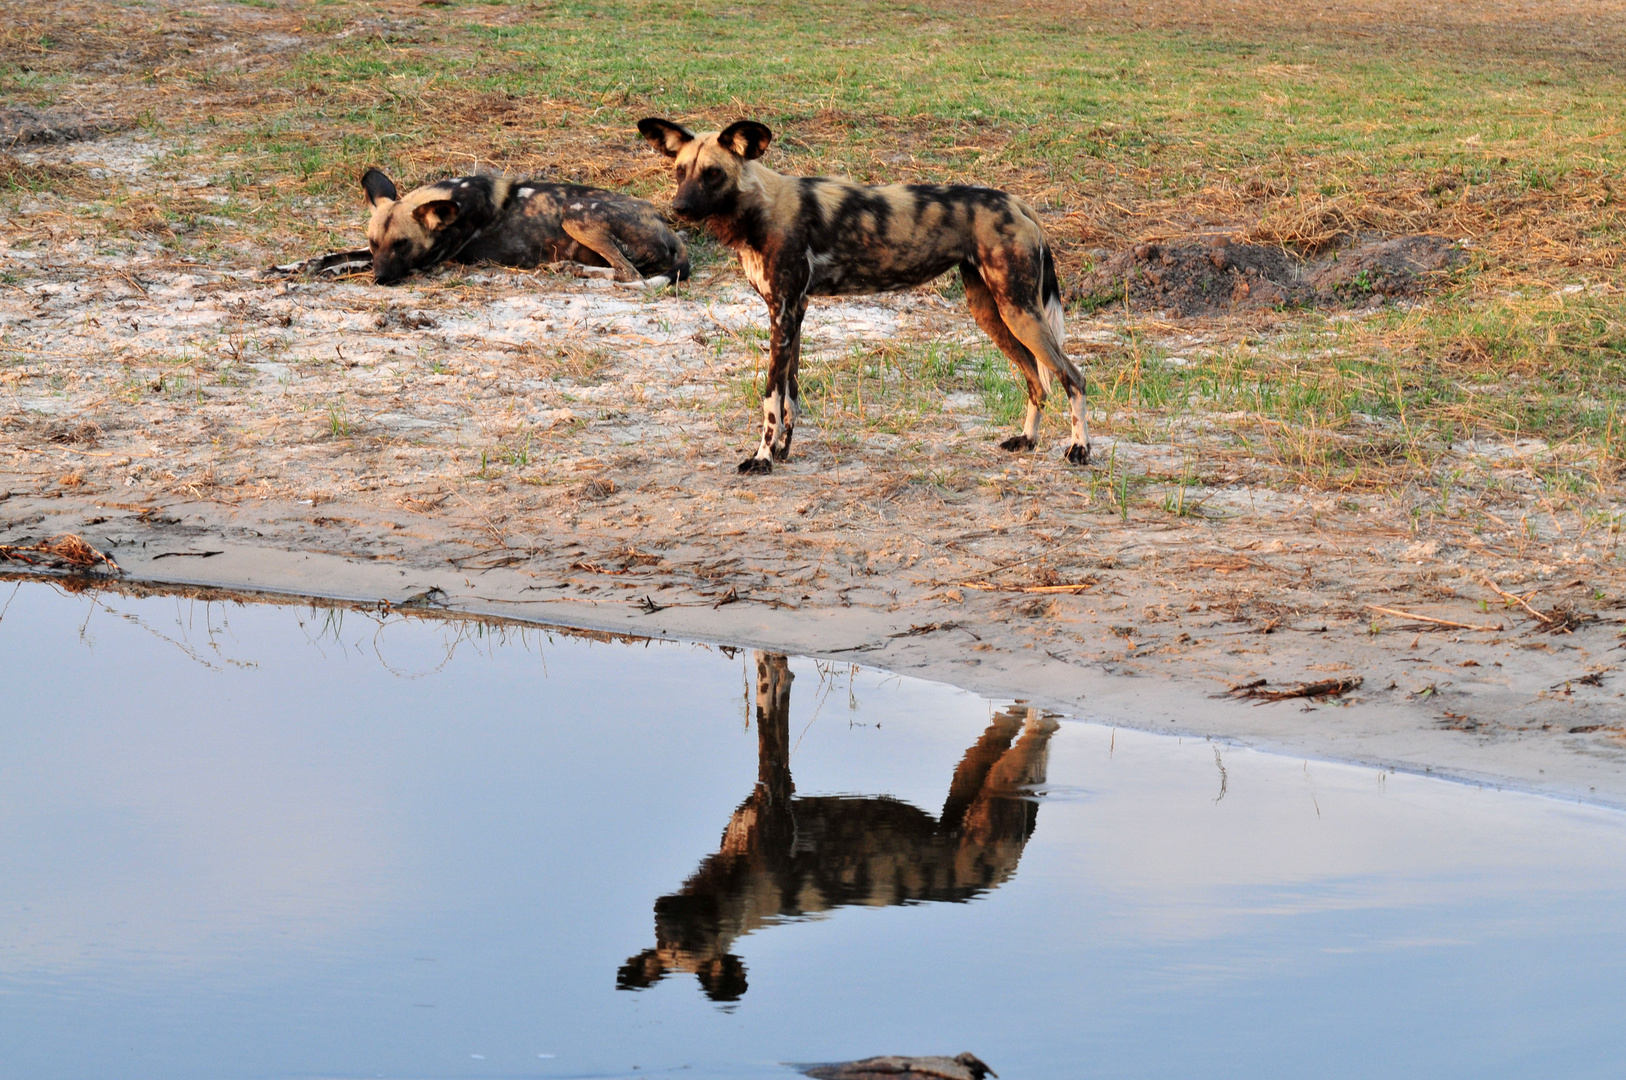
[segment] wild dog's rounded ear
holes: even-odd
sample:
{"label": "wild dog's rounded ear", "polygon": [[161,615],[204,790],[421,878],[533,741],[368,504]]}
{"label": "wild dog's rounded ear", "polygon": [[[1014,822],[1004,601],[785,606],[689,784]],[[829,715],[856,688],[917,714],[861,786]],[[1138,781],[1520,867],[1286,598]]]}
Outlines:
{"label": "wild dog's rounded ear", "polygon": [[433,200],[420,205],[413,209],[413,218],[427,231],[435,231],[453,222],[458,215],[458,209],[455,203],[450,200]]}
{"label": "wild dog's rounded ear", "polygon": [[760,158],[767,150],[772,138],[772,132],[763,124],[753,121],[737,121],[718,134],[718,144],[748,160]]}
{"label": "wild dog's rounded ear", "polygon": [[399,198],[397,188],[391,179],[379,169],[373,167],[366,170],[360,179],[369,205],[375,204],[381,199],[395,200]]}
{"label": "wild dog's rounded ear", "polygon": [[637,125],[638,129],[645,139],[658,151],[670,158],[676,157],[682,147],[694,139],[694,134],[682,126],[661,118],[646,118],[639,121]]}

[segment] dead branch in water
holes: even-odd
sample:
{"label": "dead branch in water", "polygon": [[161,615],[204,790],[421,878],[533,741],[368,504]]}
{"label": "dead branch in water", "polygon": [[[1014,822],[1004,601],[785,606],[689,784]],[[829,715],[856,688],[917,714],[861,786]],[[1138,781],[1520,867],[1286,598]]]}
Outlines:
{"label": "dead branch in water", "polygon": [[122,575],[123,570],[110,556],[100,551],[75,534],[62,534],[49,540],[31,546],[0,545],[0,559],[55,570],[74,570],[87,571],[104,563],[115,574]]}

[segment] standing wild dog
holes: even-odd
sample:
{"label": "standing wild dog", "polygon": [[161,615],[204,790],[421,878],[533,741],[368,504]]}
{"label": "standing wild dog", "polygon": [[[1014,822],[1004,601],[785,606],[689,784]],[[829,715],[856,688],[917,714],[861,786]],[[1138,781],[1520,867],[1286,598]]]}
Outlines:
{"label": "standing wild dog", "polygon": [[690,265],[684,244],[647,201],[588,186],[483,175],[460,177],[422,186],[401,197],[389,176],[372,167],[360,178],[372,214],[367,229],[376,282],[389,284],[450,259],[467,264],[488,261],[524,269],[558,261],[612,269],[614,280],[658,287],[689,277]]}
{"label": "standing wild dog", "polygon": [[973,317],[1019,370],[1029,389],[1024,431],[1000,444],[1007,451],[1027,450],[1036,446],[1040,409],[1053,379],[1060,378],[1069,400],[1072,439],[1062,456],[1072,465],[1089,463],[1084,378],[1063,352],[1064,329],[1060,293],[1051,252],[1034,210],[1004,191],[964,185],[859,185],[841,179],[786,177],[759,163],[773,135],[762,123],[740,120],[720,132],[697,135],[667,119],[647,118],[637,124],[645,139],[674,162],[676,215],[701,223],[739,255],[743,272],[768,306],[771,324],[769,369],[763,395],[764,418],[759,446],[739,467],[741,472],[770,472],[773,460],[787,460],[799,403],[800,331],[809,296],[885,292],[923,284],[958,266]]}

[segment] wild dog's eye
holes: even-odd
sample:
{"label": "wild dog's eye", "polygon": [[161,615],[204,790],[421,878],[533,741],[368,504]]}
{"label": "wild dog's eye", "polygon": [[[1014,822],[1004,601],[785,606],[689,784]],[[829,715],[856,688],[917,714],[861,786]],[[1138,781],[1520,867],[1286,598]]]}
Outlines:
{"label": "wild dog's eye", "polygon": [[675,177],[679,182],[685,179],[687,172],[687,166],[681,165],[677,165],[674,172]]}
{"label": "wild dog's eye", "polygon": [[723,171],[720,167],[714,166],[708,166],[703,171],[703,177],[706,182],[714,182],[722,178]]}

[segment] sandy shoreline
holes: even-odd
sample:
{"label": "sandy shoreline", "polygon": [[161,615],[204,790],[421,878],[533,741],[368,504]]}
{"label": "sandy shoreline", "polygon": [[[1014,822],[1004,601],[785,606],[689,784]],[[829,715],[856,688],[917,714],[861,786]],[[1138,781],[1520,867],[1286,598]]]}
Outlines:
{"label": "sandy shoreline", "polygon": [[[365,603],[416,601],[405,610],[506,618],[570,628],[777,650],[859,664],[957,685],[992,698],[1021,698],[1088,721],[1217,740],[1293,755],[1355,763],[1626,807],[1626,746],[1619,734],[1621,695],[1606,676],[1594,687],[1574,681],[1583,669],[1612,670],[1619,647],[1614,624],[1600,620],[1561,637],[1531,634],[1506,613],[1491,615],[1507,629],[1475,643],[1448,633],[1370,634],[1365,627],[1299,627],[1265,636],[1221,621],[1207,633],[1243,639],[1172,644],[1188,630],[1133,643],[1086,615],[1062,648],[1041,620],[1001,617],[996,607],[975,618],[961,604],[874,601],[896,591],[886,582],[846,589],[843,604],[827,589],[792,604],[781,588],[687,587],[668,573],[644,573],[637,585],[594,597],[528,567],[459,568],[442,553],[458,541],[451,529],[401,557],[382,557],[362,544],[310,544],[300,551],[243,542],[246,532],[276,532],[306,508],[257,502],[238,506],[169,502],[159,514],[121,509],[109,501],[12,497],[0,504],[0,513],[14,524],[22,513],[41,532],[79,531],[107,549],[124,568],[126,584],[158,588],[186,586]],[[1279,686],[1334,670],[1358,673],[1365,682],[1339,702],[1294,700],[1263,704],[1224,698],[1225,686],[1260,676]],[[1101,594],[1052,598],[1094,616]],[[1449,715],[1499,717],[1467,728]],[[1457,655],[1484,657],[1465,669]],[[974,597],[991,606],[1010,596]]]}

